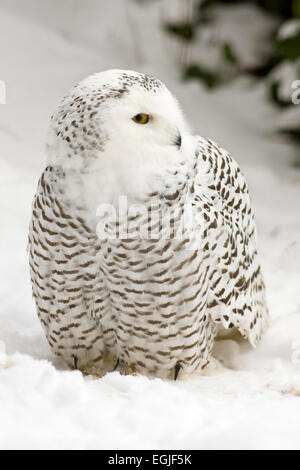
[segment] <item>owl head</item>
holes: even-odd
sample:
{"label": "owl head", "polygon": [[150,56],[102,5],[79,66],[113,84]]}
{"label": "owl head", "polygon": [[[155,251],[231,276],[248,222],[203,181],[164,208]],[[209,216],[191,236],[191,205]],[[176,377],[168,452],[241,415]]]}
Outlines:
{"label": "owl head", "polygon": [[153,76],[131,71],[111,70],[95,74],[85,79],[71,89],[61,102],[52,117],[47,149],[49,163],[66,167],[78,168],[84,171],[103,171],[114,168],[118,171],[123,168],[129,169],[154,165],[168,165],[183,159],[189,136],[189,128],[176,99],[162,82]]}

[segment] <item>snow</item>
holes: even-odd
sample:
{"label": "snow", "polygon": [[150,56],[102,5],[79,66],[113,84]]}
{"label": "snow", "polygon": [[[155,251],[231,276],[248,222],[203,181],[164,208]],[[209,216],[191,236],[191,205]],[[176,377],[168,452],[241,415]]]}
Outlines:
{"label": "snow", "polygon": [[293,37],[297,35],[300,31],[300,21],[296,19],[292,19],[284,23],[282,27],[280,29],[278,35],[278,39],[281,40],[285,40]]}
{"label": "snow", "polygon": [[197,63],[201,57],[201,64],[205,64],[210,65],[214,56],[220,56],[220,44],[228,43],[233,45],[233,52],[237,56],[240,68],[254,67],[264,62],[265,56],[270,53],[270,44],[267,38],[272,35],[278,25],[278,21],[268,15],[257,6],[249,3],[245,5],[227,5],[225,9],[223,5],[216,5],[210,12],[213,22],[202,25],[197,29],[198,36],[201,41],[196,42],[193,48],[193,60]]}
{"label": "snow", "polygon": [[[264,87],[245,79],[237,81],[210,94],[197,82],[182,84],[179,79],[177,43],[163,36],[159,28],[162,19],[172,10],[173,0],[157,2],[114,1],[114,22],[110,2],[88,1],[83,3],[66,1],[58,16],[56,11],[62,3],[54,0],[44,10],[36,0],[25,2],[0,0],[0,30],[1,80],[6,81],[7,105],[0,105],[0,206],[1,210],[0,357],[0,447],[4,449],[77,448],[115,448],[122,449],[145,448],[168,449],[219,448],[300,448],[300,237],[300,174],[292,166],[296,151],[273,133],[282,117],[266,100]],[[214,139],[231,152],[240,164],[248,180],[256,211],[261,259],[266,281],[271,323],[258,347],[254,350],[240,339],[222,339],[215,346],[215,356],[218,360],[204,374],[176,382],[110,373],[102,378],[84,377],[77,371],[71,371],[53,358],[36,315],[31,293],[26,248],[31,202],[39,176],[45,165],[44,142],[50,115],[56,104],[72,84],[95,71],[116,67],[131,68],[155,74],[165,81],[178,98],[195,131]]]}

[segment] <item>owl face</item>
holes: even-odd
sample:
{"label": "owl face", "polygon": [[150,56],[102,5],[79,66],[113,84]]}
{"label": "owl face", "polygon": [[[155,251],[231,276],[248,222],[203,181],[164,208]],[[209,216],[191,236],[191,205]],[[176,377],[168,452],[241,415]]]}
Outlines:
{"label": "owl face", "polygon": [[138,152],[143,154],[149,151],[171,151],[180,152],[184,137],[188,134],[188,129],[185,120],[178,104],[176,100],[163,84],[157,89],[148,91],[148,90],[139,85],[134,85],[118,99],[111,99],[107,102],[107,106],[102,110],[101,116],[103,128],[109,139],[106,151],[109,152],[117,148],[133,154]]}
{"label": "owl face", "polygon": [[183,158],[184,150],[189,132],[188,126],[177,101],[163,83],[154,77],[140,73],[117,70],[111,70],[93,75],[84,80],[74,87],[62,101],[52,119],[52,126],[48,149],[50,163],[57,163],[67,166],[100,170],[112,168],[127,168],[127,172],[142,165],[145,169],[150,165],[169,163]]}

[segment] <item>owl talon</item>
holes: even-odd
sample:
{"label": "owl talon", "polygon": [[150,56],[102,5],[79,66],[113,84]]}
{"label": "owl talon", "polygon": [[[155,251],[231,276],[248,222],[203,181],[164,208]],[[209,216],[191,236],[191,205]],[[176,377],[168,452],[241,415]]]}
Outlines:
{"label": "owl talon", "polygon": [[115,365],[112,371],[116,371],[119,365],[120,360],[119,359],[118,357]]}
{"label": "owl talon", "polygon": [[179,363],[178,362],[175,366],[174,380],[176,381],[178,377],[179,372],[182,367],[183,366]]}
{"label": "owl talon", "polygon": [[77,356],[74,355],[73,357],[74,363],[74,369],[77,370],[78,368],[78,360]]}

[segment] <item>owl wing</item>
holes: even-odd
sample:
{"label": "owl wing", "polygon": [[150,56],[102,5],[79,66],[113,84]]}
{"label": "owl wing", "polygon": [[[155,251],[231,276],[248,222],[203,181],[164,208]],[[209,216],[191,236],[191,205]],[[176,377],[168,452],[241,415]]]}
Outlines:
{"label": "owl wing", "polygon": [[257,253],[256,230],[253,209],[246,181],[237,163],[226,151],[210,140],[202,138],[197,138],[197,171],[194,194],[202,204],[203,218],[205,222],[205,229],[203,233],[203,249],[211,252],[211,261],[209,281],[208,309],[213,320],[227,329],[236,327],[244,337],[248,338],[252,346],[257,343],[267,322],[268,312],[265,297],[265,287]]}
{"label": "owl wing", "polygon": [[106,293],[97,262],[97,254],[99,250],[99,241],[95,233],[84,219],[84,208],[80,208],[71,210],[65,203],[64,192],[64,173],[62,169],[48,166],[41,176],[33,203],[29,235],[28,251],[33,294],[38,314],[50,345],[56,354],[62,356],[71,366],[75,357],[75,367],[82,368],[88,363],[100,363],[102,359],[102,334],[99,321],[105,302]]}

